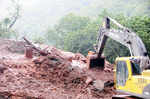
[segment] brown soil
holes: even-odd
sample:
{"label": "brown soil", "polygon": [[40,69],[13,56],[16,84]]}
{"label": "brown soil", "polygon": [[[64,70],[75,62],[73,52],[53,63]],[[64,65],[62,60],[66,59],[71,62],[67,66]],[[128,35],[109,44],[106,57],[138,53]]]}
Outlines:
{"label": "brown soil", "polygon": [[82,64],[86,64],[85,61],[85,57],[78,57],[82,55],[78,54],[80,53],[76,54],[69,52],[64,52],[55,48],[50,47],[50,51],[51,53],[46,56],[34,56],[34,58],[30,59],[25,58],[24,56],[25,44],[24,42],[20,42],[8,40],[0,40],[0,51],[1,49],[0,56],[0,99],[111,99],[112,95],[116,94],[113,87],[107,87],[102,90],[101,91],[94,87],[92,82],[88,84],[86,82],[87,78],[89,77],[93,79],[93,81],[98,80],[102,80],[103,82],[112,81],[113,81],[113,75],[112,68],[113,66],[107,62],[106,61],[105,67],[107,67],[104,72],[98,69],[89,69],[91,70],[84,68],[82,69],[78,67],[74,67],[71,65],[72,61],[70,60],[75,59],[73,60],[78,59],[79,62],[82,62]]}

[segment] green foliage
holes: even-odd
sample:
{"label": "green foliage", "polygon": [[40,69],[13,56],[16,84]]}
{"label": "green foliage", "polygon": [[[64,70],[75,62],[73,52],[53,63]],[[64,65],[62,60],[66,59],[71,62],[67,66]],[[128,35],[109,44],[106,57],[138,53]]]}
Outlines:
{"label": "green foliage", "polygon": [[108,39],[108,41],[106,43],[104,51],[104,54],[107,60],[112,63],[115,61],[116,57],[122,57],[125,56],[123,57],[128,56],[130,55],[128,48],[122,45],[114,40],[110,39]]}
{"label": "green foliage", "polygon": [[128,27],[129,27],[138,34],[143,41],[147,49],[147,50],[150,57],[150,17],[146,16],[139,16],[137,17],[133,17],[129,19],[129,22]]}
{"label": "green foliage", "polygon": [[65,44],[65,50],[71,51],[74,52],[79,52],[85,55],[87,55],[88,51],[93,50],[94,50],[93,48],[93,44],[97,43],[96,42],[96,38],[97,32],[95,31],[99,31],[96,29],[98,29],[98,25],[94,23],[89,23],[85,28],[71,33],[66,36],[64,46]]}
{"label": "green foliage", "polygon": [[8,34],[8,30],[6,26],[6,25],[1,22],[0,25],[0,37],[8,37],[9,35]]}
{"label": "green foliage", "polygon": [[61,19],[58,25],[55,26],[57,27],[55,27],[57,31],[60,31],[62,33],[66,33],[76,31],[82,29],[88,24],[89,20],[89,18],[87,17],[83,17],[77,16],[73,14],[69,14],[67,15]]}
{"label": "green foliage", "polygon": [[46,36],[47,40],[51,43],[49,44],[55,45],[60,48],[64,48],[65,46],[64,44],[66,37],[70,37],[67,35],[70,35],[74,33],[72,32],[76,32],[83,29],[90,21],[88,17],[85,17],[77,16],[73,14],[68,14],[59,21],[59,24],[55,25],[54,29],[49,29],[47,33],[46,32]]}
{"label": "green foliage", "polygon": [[[145,44],[146,47],[149,52],[150,48],[150,17],[148,16],[134,16],[129,18],[123,15],[124,14],[115,15],[108,13],[104,10],[96,19],[92,20],[87,17],[75,16],[77,15],[70,14],[62,18],[59,22],[54,28],[55,29],[49,29],[46,35],[48,40],[55,45],[64,49],[68,51],[75,52],[73,53],[79,52],[85,55],[87,55],[88,51],[93,50],[93,46],[96,42],[96,40],[98,33],[99,27],[102,23],[103,17],[108,15],[115,19],[121,24],[134,31],[138,34]],[[107,60],[113,63],[116,57],[126,56],[130,56],[129,49],[119,43],[111,39],[108,39],[104,49],[104,55],[105,55]],[[119,29],[114,25],[112,25],[112,29],[113,28]]]}
{"label": "green foliage", "polygon": [[[150,17],[146,16],[136,16],[129,18],[125,17],[121,15],[122,16],[118,16],[114,19],[118,20],[118,22],[127,27],[133,31],[137,33],[137,35],[141,38],[145,45],[147,49],[149,55],[150,57],[150,51],[149,53],[150,49]],[[118,43],[113,40],[108,40],[108,43],[107,41],[106,46],[104,50],[104,53],[108,61],[109,60],[110,62],[114,62],[115,58],[118,56],[129,56],[130,54],[129,55],[129,50],[125,47]],[[116,28],[115,26],[112,27]]]}
{"label": "green foliage", "polygon": [[37,36],[36,36],[33,38],[31,39],[35,42],[33,43],[43,44],[45,41],[45,39],[41,37]]}
{"label": "green foliage", "polygon": [[113,13],[113,15],[118,14],[123,14],[123,15],[131,17],[132,16],[146,15],[150,15],[149,11],[150,9],[149,10],[150,1],[148,0],[94,0],[90,1],[91,0],[85,0],[90,2],[89,3],[89,5],[84,7],[79,11],[83,12],[80,14],[86,15],[95,16],[99,13],[101,13],[104,9],[108,11],[109,13]]}
{"label": "green foliage", "polygon": [[58,42],[60,42],[60,38],[62,37],[60,37],[55,29],[50,29],[52,28],[48,29],[48,30],[45,36],[46,38],[46,42],[47,40],[48,44],[54,45],[58,47],[57,44],[58,46]]}
{"label": "green foliage", "polygon": [[10,29],[8,29],[9,20],[10,19],[6,18],[1,22],[0,23],[0,36],[1,38],[5,38],[9,39],[10,38],[17,39],[18,37],[17,31]]}
{"label": "green foliage", "polygon": [[12,21],[8,18],[5,18],[3,24],[4,22],[5,27],[8,28],[8,26],[11,22]]}

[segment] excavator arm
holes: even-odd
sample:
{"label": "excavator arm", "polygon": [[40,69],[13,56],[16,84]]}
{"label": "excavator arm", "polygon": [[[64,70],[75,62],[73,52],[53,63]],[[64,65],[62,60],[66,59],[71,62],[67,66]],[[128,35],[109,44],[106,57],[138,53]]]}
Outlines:
{"label": "excavator arm", "polygon": [[[104,48],[106,42],[108,38],[110,38],[120,43],[128,48],[130,52],[130,55],[133,56],[140,57],[139,62],[140,60],[140,66],[143,68],[148,67],[150,63],[147,51],[144,44],[139,36],[134,32],[133,32],[127,28],[118,23],[117,21],[109,17],[106,17],[104,22],[103,27],[100,28],[99,33],[97,40],[96,50],[96,54],[90,55],[88,55],[88,60],[90,60],[86,63],[88,63],[88,67],[92,67],[99,66],[99,64],[103,65],[99,67],[105,67],[103,66],[105,61],[104,62],[104,57],[102,55]],[[110,22],[111,22],[116,25],[119,29],[111,29],[110,26]]]}
{"label": "excavator arm", "polygon": [[[120,24],[115,21],[114,19],[107,17],[105,20],[105,24],[101,29],[100,27],[99,33],[97,45],[97,49],[96,52],[97,52],[99,57],[101,57],[101,55],[103,51],[104,47],[108,37],[120,43],[128,48],[130,52],[131,56],[145,56],[143,57],[147,56],[148,58],[147,53],[147,51],[144,44],[138,35],[135,34],[137,33],[132,32],[128,29],[124,27]],[[110,29],[110,21],[111,21],[121,29],[118,30],[114,29]]]}

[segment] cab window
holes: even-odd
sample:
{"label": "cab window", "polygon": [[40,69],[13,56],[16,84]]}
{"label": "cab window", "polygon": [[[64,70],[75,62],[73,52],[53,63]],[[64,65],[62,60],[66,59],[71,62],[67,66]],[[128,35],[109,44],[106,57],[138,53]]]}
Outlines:
{"label": "cab window", "polygon": [[132,74],[133,75],[140,75],[141,73],[140,65],[138,63],[131,61]]}
{"label": "cab window", "polygon": [[116,78],[117,81],[117,84],[123,86],[125,86],[126,82],[128,78],[128,70],[127,65],[125,61],[118,61],[116,65],[117,65],[117,67],[116,74],[117,72],[116,76],[117,80]]}

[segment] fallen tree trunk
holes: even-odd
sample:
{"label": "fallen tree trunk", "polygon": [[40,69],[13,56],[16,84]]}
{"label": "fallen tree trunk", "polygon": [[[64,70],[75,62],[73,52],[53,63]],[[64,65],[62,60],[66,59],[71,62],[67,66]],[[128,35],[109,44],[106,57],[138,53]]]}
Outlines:
{"label": "fallen tree trunk", "polygon": [[48,54],[48,52],[46,52],[38,48],[34,45],[28,40],[24,37],[23,38],[28,45],[29,45],[36,51],[41,55],[43,56],[47,56]]}

